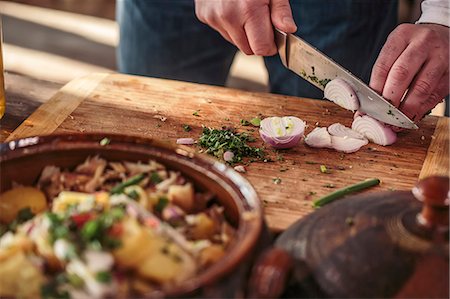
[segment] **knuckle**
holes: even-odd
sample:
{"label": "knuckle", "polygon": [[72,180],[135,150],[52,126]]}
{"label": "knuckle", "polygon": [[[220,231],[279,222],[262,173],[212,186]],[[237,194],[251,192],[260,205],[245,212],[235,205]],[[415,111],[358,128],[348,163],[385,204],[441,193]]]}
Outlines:
{"label": "knuckle", "polygon": [[428,82],[424,80],[419,80],[421,79],[417,80],[413,88],[416,95],[421,98],[427,98],[430,96],[431,90],[431,84]]}
{"label": "knuckle", "polygon": [[390,73],[390,76],[391,74],[393,80],[397,82],[402,82],[408,79],[410,73],[407,67],[403,65],[397,65],[393,67]]}
{"label": "knuckle", "polygon": [[374,75],[380,77],[387,77],[388,74],[390,70],[390,66],[388,65],[383,61],[379,61],[374,65],[373,70]]}

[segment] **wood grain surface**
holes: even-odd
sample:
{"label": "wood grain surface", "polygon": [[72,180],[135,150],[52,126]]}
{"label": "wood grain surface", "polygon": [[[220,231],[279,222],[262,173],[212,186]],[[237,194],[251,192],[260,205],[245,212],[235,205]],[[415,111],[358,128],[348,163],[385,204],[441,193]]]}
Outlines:
{"label": "wood grain surface", "polygon": [[[184,137],[198,138],[202,131],[202,126],[214,127],[233,126],[240,131],[250,131],[257,139],[255,146],[263,146],[256,127],[240,126],[240,119],[250,119],[256,116],[275,116],[294,115],[308,122],[307,133],[317,126],[326,126],[338,122],[350,127],[353,114],[327,101],[307,99],[263,93],[255,93],[197,84],[116,74],[111,75],[95,74],[70,83],[63,88],[51,99],[43,105],[12,134],[10,139],[54,132],[98,132],[121,133],[162,139],[175,144],[177,138]],[[372,192],[384,190],[409,190],[417,182],[423,166],[424,175],[448,173],[448,129],[449,119],[429,116],[420,123],[420,130],[400,133],[398,140],[394,145],[386,147],[370,144],[353,154],[344,154],[328,149],[311,149],[302,142],[293,149],[280,151],[266,150],[268,156],[273,162],[255,162],[246,166],[247,172],[243,175],[253,184],[265,206],[266,217],[270,228],[276,231],[283,230],[303,216],[313,211],[311,204],[313,200],[334,190],[373,177],[382,179],[382,185],[363,192]],[[331,173],[322,173],[319,165],[325,165]],[[184,132],[183,124],[193,127],[191,132]],[[197,110],[198,116],[192,115]],[[161,117],[167,118],[164,122]]]}

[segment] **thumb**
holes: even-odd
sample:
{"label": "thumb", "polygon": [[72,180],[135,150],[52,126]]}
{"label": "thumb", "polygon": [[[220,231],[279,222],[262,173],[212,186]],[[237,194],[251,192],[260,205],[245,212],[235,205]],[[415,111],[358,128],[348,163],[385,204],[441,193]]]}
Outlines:
{"label": "thumb", "polygon": [[293,33],[298,29],[295,23],[292,15],[292,11],[288,0],[271,0],[271,16],[272,24],[278,29],[285,32],[289,33]]}

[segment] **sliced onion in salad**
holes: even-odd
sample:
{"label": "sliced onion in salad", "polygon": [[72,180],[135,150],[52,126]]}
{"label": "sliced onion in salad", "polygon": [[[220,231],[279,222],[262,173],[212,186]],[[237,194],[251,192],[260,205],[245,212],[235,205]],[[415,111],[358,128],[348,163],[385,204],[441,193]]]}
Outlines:
{"label": "sliced onion in salad", "polygon": [[305,142],[308,146],[318,148],[331,148],[332,144],[331,137],[326,127],[316,127],[315,129],[308,134],[305,138]]}
{"label": "sliced onion in salad", "polygon": [[277,149],[290,148],[294,147],[300,140],[304,135],[304,131],[306,124],[303,120],[293,116],[286,116],[284,117],[269,117],[262,120],[260,124],[260,128],[259,133],[264,142],[268,144]]}
{"label": "sliced onion in salad", "polygon": [[354,138],[363,140],[367,140],[366,139],[363,135],[358,132],[351,129],[339,123],[334,123],[328,127],[328,131],[330,135],[338,137],[343,137]]}
{"label": "sliced onion in salad", "polygon": [[366,139],[360,139],[348,137],[331,136],[332,143],[332,147],[336,150],[339,151],[346,153],[352,153],[357,151],[363,146],[368,144],[368,140]]}
{"label": "sliced onion in salad", "polygon": [[352,110],[353,111],[358,110],[359,106],[359,100],[357,95],[351,85],[344,80],[340,78],[336,78],[331,81],[325,86],[324,93],[324,98],[325,98],[348,110]]}
{"label": "sliced onion in salad", "polygon": [[352,129],[364,135],[368,139],[372,142],[384,146],[393,144],[397,140],[397,136],[395,132],[389,127],[375,119],[367,115],[359,116],[355,118],[352,124]]}

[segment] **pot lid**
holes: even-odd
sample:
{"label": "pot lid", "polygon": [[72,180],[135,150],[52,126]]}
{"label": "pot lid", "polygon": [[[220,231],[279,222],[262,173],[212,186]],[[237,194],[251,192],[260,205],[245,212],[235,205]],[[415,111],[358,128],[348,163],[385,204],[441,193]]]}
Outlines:
{"label": "pot lid", "polygon": [[353,196],[331,203],[297,222],[281,235],[276,242],[276,246],[288,252],[295,262],[287,295],[313,297],[384,297],[424,297],[428,298],[449,296],[449,177],[430,177],[419,182],[412,191],[387,192]]}

